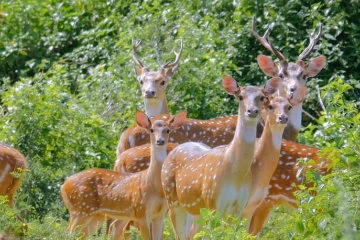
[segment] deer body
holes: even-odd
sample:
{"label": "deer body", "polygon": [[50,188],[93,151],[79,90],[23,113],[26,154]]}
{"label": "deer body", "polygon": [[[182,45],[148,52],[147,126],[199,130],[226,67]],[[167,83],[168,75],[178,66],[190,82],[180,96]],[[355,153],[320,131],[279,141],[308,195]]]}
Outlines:
{"label": "deer body", "polygon": [[[228,145],[217,147],[212,149],[202,143],[190,142],[182,144],[175,148],[168,156],[165,161],[162,171],[162,183],[165,195],[169,206],[171,219],[177,236],[180,239],[190,238],[197,232],[197,226],[192,220],[197,218],[201,208],[215,209],[223,214],[228,213],[236,216],[240,216],[248,200],[250,191],[251,177],[250,168],[254,155],[257,122],[260,108],[265,95],[256,87],[247,87],[240,90],[235,80],[230,77],[223,77],[223,83],[224,87],[227,92],[236,96],[240,99],[238,116],[236,130],[232,141]],[[186,227],[192,225],[191,231]]]}
{"label": "deer body", "polygon": [[[171,129],[179,127],[182,121],[185,117],[186,113],[180,113],[168,121],[158,120],[153,122],[143,113],[137,112],[137,121],[139,125],[151,131],[151,159],[149,169],[144,171],[132,174],[128,173],[121,173],[114,171],[102,169],[92,169],[83,171],[68,178],[61,188],[61,192],[64,202],[70,213],[70,221],[68,230],[73,231],[77,226],[81,225],[82,232],[86,235],[95,233],[101,223],[108,217],[123,220],[126,222],[131,220],[136,222],[140,229],[143,239],[162,239],[163,219],[167,210],[166,202],[164,198],[160,178],[162,165],[167,153],[166,147],[168,140],[168,134]],[[121,229],[118,233],[120,238],[122,234]]]}
{"label": "deer body", "polygon": [[256,209],[251,219],[249,227],[249,232],[255,235],[259,233],[263,227],[272,209],[273,208],[281,204],[285,204],[295,208],[297,208],[297,204],[295,194],[298,185],[303,184],[304,176],[307,170],[308,169],[298,162],[301,159],[307,160],[311,159],[315,161],[315,164],[308,166],[317,170],[320,174],[325,174],[329,171],[328,169],[331,162],[330,160],[319,156],[320,149],[293,142],[292,141],[282,140],[279,163],[270,181],[267,196]]}
{"label": "deer body", "polygon": [[[6,195],[8,198],[10,208],[14,206],[14,196],[16,192],[20,186],[24,175],[26,170],[27,163],[25,158],[20,152],[13,148],[4,144],[0,143],[0,195]],[[16,175],[17,172],[20,175]]]}
{"label": "deer body", "polygon": [[[181,128],[173,131],[169,139],[173,143],[177,144],[184,143],[189,141],[200,142],[205,144],[211,147],[227,144],[232,140],[236,126],[237,120],[237,116],[228,116],[220,117],[208,120],[202,120],[187,118],[187,120]],[[135,125],[126,130],[121,136],[118,146],[118,154],[130,148],[143,145],[149,143],[149,136],[147,132]],[[167,118],[171,115],[167,114],[161,114],[160,118]],[[119,160],[119,154],[118,157]]]}

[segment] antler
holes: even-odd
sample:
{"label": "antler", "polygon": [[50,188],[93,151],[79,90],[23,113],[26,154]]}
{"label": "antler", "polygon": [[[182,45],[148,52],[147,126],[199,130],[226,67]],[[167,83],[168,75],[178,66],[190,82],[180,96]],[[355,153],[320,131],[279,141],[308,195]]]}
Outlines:
{"label": "antler", "polygon": [[279,51],[274,48],[269,37],[269,27],[262,38],[257,32],[256,27],[255,16],[253,17],[252,26],[252,32],[253,34],[256,38],[264,47],[270,51],[281,61],[287,62],[283,54]]}
{"label": "antler", "polygon": [[315,33],[316,28],[311,36],[310,34],[310,42],[307,48],[305,48],[303,52],[299,55],[298,60],[298,61],[302,61],[307,57],[308,57],[315,46],[317,42],[320,38],[320,36],[322,32],[322,23],[319,23],[317,27],[319,30],[315,37],[312,37],[316,34]]}
{"label": "antler", "polygon": [[175,62],[169,62],[163,65],[162,67],[163,69],[167,68],[171,68],[175,67],[179,63],[182,51],[183,51],[183,42],[181,38],[181,44],[180,49],[178,53],[174,51],[174,53],[176,56],[175,60],[173,61]]}
{"label": "antler", "polygon": [[144,68],[145,67],[143,63],[137,58],[136,53],[137,50],[141,43],[141,40],[137,41],[134,41],[133,39],[133,44],[132,49],[133,47],[132,53],[134,62],[142,68]]}

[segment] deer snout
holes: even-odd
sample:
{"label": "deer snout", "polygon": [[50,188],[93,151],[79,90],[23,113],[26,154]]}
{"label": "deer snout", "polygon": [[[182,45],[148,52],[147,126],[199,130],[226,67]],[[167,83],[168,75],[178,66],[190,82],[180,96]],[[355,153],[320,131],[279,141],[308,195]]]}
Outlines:
{"label": "deer snout", "polygon": [[290,86],[289,90],[292,94],[293,93],[297,90],[297,87],[295,86]]}
{"label": "deer snout", "polygon": [[156,91],[152,89],[149,89],[145,91],[145,97],[146,97],[150,98],[155,97],[156,93]]}
{"label": "deer snout", "polygon": [[297,90],[297,86],[293,85],[294,86],[290,86],[289,89],[289,98],[292,99],[293,99],[294,95]]}
{"label": "deer snout", "polygon": [[280,115],[278,118],[278,123],[283,124],[287,124],[288,120],[288,116],[284,115]]}
{"label": "deer snout", "polygon": [[165,140],[163,139],[158,139],[157,141],[156,139],[156,144],[159,145],[164,145],[165,144]]}
{"label": "deer snout", "polygon": [[258,116],[259,112],[260,111],[256,108],[249,108],[246,113],[247,113],[247,116],[251,118],[256,118]]}

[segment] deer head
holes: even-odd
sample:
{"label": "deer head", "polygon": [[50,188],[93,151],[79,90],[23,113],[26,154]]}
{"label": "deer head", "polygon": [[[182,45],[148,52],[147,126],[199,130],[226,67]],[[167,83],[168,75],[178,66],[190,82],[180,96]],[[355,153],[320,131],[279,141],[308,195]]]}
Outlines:
{"label": "deer head", "polygon": [[156,71],[151,71],[144,65],[142,61],[140,61],[136,55],[136,52],[140,45],[141,41],[133,42],[132,53],[133,58],[135,65],[135,70],[137,74],[138,78],[138,82],[140,83],[142,91],[143,98],[150,98],[165,97],[165,90],[168,83],[170,79],[173,75],[178,67],[180,60],[181,54],[183,50],[183,44],[182,40],[179,52],[174,52],[176,57],[174,61],[166,63],[160,66],[160,68]]}
{"label": "deer head", "polygon": [[282,81],[279,91],[287,95],[285,96],[290,100],[291,104],[296,105],[302,103],[304,100],[307,92],[306,83],[307,78],[316,76],[326,64],[326,56],[320,56],[313,59],[306,63],[305,60],[310,54],[314,48],[321,35],[322,29],[322,23],[319,24],[317,33],[314,32],[310,37],[310,43],[298,57],[296,63],[288,62],[284,56],[280,51],[276,50],[271,41],[269,35],[269,30],[268,28],[262,38],[257,32],[255,18],[253,18],[252,28],[252,32],[255,37],[261,44],[278,58],[279,63],[274,63],[270,56],[258,55],[257,60],[260,68],[267,76],[276,77],[280,77]]}

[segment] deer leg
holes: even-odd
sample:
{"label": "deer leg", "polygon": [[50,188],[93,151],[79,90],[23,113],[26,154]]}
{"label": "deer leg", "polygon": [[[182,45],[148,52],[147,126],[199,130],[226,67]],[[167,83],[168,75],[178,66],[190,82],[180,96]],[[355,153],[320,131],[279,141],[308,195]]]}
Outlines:
{"label": "deer leg", "polygon": [[187,217],[192,219],[188,219],[190,223],[191,222],[192,223],[191,226],[189,233],[187,235],[189,239],[193,239],[196,233],[198,233],[201,229],[203,227],[196,222],[201,219],[201,216],[199,215],[194,216],[190,215]]}
{"label": "deer leg", "polygon": [[[124,238],[124,232],[128,229],[130,225],[128,224],[132,222],[130,222],[122,220],[115,220],[110,224],[108,234],[111,239],[122,239],[123,236]],[[126,236],[125,238],[127,239]]]}
{"label": "deer leg", "polygon": [[265,224],[273,207],[274,207],[274,203],[269,199],[265,199],[255,210],[251,218],[247,219],[249,220],[249,225],[248,229],[249,233],[253,235],[257,235],[261,230]]}
{"label": "deer leg", "polygon": [[88,236],[96,234],[98,230],[102,225],[106,219],[105,216],[99,215],[94,215],[90,217],[89,217],[86,222],[83,226],[83,231],[86,236]]}
{"label": "deer leg", "polygon": [[149,240],[153,239],[151,237],[150,227],[150,224],[144,219],[145,220],[141,220],[137,222],[137,224],[140,230],[142,237],[143,240]]}
{"label": "deer leg", "polygon": [[164,220],[166,211],[164,214],[160,214],[157,218],[152,221],[151,225],[151,229],[152,239],[156,239],[160,240],[163,238]]}
{"label": "deer leg", "polygon": [[182,206],[178,206],[176,207],[170,208],[169,212],[173,227],[176,235],[176,239],[179,240],[185,240],[189,232],[189,230],[188,229],[192,226],[187,222],[189,222],[188,215],[184,208]]}

